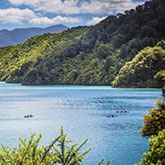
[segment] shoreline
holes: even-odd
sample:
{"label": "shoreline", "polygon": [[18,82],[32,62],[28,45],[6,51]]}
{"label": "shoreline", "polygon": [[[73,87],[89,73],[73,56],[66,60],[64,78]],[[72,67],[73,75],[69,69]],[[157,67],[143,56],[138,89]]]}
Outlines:
{"label": "shoreline", "polygon": [[63,89],[73,89],[77,88],[82,89],[101,89],[116,90],[124,89],[127,90],[135,90],[133,89],[142,90],[160,90],[161,92],[162,88],[147,88],[131,87],[116,87],[105,85],[85,85],[81,84],[79,85],[75,84],[77,85],[71,84],[48,84],[42,85],[44,84],[39,85],[41,84],[35,85],[24,85],[20,83],[9,83],[4,81],[0,81],[0,84],[13,85],[19,85],[21,87],[37,87],[35,88],[42,87],[53,87]]}

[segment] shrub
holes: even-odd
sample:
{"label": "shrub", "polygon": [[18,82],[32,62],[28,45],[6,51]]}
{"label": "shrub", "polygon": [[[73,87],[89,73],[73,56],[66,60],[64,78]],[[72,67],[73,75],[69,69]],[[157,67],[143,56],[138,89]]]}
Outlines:
{"label": "shrub", "polygon": [[150,109],[149,114],[144,116],[144,125],[141,130],[141,135],[145,136],[152,135],[157,135],[159,131],[162,131],[160,130],[165,129],[165,103],[164,99],[162,102],[160,99],[156,102],[157,107],[152,109]]}
{"label": "shrub", "polygon": [[77,143],[70,146],[66,144],[72,141],[68,140],[67,139],[67,135],[63,133],[63,128],[61,128],[61,134],[56,138],[54,140],[49,146],[43,146],[39,147],[38,145],[42,137],[40,134],[36,139],[34,133],[29,140],[24,140],[20,138],[20,142],[21,142],[18,147],[10,149],[2,145],[2,147],[0,153],[0,164],[6,165],[10,164],[29,165],[51,165],[56,164],[69,165],[82,164],[82,161],[87,153],[91,150],[91,148],[87,149],[87,150],[80,154],[79,152],[82,147],[87,141],[89,139],[87,139],[83,142],[81,144],[77,144]]}
{"label": "shrub", "polygon": [[[87,143],[88,139],[85,140],[80,144],[77,143],[69,146],[68,143],[72,142],[72,140],[67,140],[67,135],[63,133],[63,129],[61,126],[61,134],[56,138],[53,141],[49,146],[40,146],[39,148],[39,143],[42,137],[41,134],[36,138],[35,139],[35,134],[31,135],[30,139],[28,140],[26,139],[24,140],[20,138],[20,143],[18,147],[12,148],[8,148],[2,145],[0,152],[0,164],[5,165],[56,165],[54,164],[61,165],[81,165],[83,160],[88,152],[92,149],[90,148],[81,153],[80,154],[80,150],[82,150],[82,147]],[[102,159],[98,164],[98,165],[102,165],[104,163],[104,159]],[[110,160],[106,162],[106,165],[110,165]]]}
{"label": "shrub", "polygon": [[156,135],[152,136],[153,137],[149,139],[149,151],[148,153],[144,153],[143,157],[141,162],[137,163],[140,165],[142,164],[147,165],[164,165],[165,163],[165,129],[163,129],[163,130],[159,132],[157,136]]}

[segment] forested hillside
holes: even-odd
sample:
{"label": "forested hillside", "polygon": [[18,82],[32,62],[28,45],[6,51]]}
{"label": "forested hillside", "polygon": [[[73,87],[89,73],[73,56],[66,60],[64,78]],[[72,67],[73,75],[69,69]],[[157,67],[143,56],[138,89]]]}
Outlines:
{"label": "forested hillside", "polygon": [[163,86],[165,83],[165,41],[161,41],[154,47],[147,47],[141,51],[136,55],[132,61],[126,63],[121,69],[118,75],[113,82],[114,87],[115,86],[122,87],[163,87]]}
{"label": "forested hillside", "polygon": [[[23,84],[71,84],[106,85],[110,85],[125,63],[132,60],[141,50],[148,46],[152,47],[159,41],[165,38],[165,1],[161,0],[152,0],[141,6],[138,6],[134,9],[125,12],[125,14],[119,14],[116,16],[110,16],[98,24],[91,27],[79,27],[71,29],[59,34],[49,34],[35,37],[22,44],[0,49],[0,79],[9,82],[20,82]],[[159,85],[154,85],[154,87],[159,87]],[[149,83],[146,83],[146,88]]]}

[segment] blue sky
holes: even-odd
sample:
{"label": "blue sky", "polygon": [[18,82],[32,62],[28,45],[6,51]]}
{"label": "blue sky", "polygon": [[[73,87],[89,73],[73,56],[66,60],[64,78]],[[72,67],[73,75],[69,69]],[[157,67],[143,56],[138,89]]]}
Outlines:
{"label": "blue sky", "polygon": [[142,4],[147,0],[0,0],[0,29],[8,29],[10,30],[15,28],[30,27],[44,27],[53,25],[58,24],[63,24],[70,27],[81,25],[93,25],[99,22],[106,17],[115,13],[122,13],[126,10],[133,8],[138,5]]}

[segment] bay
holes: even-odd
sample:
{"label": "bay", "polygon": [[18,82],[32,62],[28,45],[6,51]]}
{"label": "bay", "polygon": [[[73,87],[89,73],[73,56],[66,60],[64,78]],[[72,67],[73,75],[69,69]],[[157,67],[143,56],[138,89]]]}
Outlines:
{"label": "bay", "polygon": [[[43,136],[41,144],[49,144],[60,132],[60,127],[63,126],[65,131],[70,139],[74,139],[74,142],[81,142],[86,138],[90,139],[84,148],[92,147],[92,151],[89,153],[84,161],[84,164],[91,165],[95,164],[104,157],[106,160],[111,159],[111,165],[131,165],[138,162],[141,159],[143,152],[147,152],[148,148],[148,139],[140,136],[139,131],[143,124],[143,116],[148,113],[149,108],[155,107],[155,102],[161,95],[161,89],[116,89],[105,86],[62,86],[58,85],[42,86],[23,86],[20,84],[7,84],[1,81],[0,86],[0,143],[10,147],[18,146],[18,137],[27,138],[33,133],[40,134],[41,132]],[[29,119],[25,119],[24,116],[28,114],[32,114],[36,117]],[[128,113],[116,113],[116,111],[125,111]],[[117,117],[111,118],[110,115],[117,115]]]}

